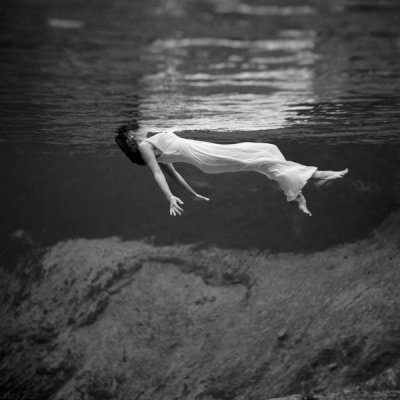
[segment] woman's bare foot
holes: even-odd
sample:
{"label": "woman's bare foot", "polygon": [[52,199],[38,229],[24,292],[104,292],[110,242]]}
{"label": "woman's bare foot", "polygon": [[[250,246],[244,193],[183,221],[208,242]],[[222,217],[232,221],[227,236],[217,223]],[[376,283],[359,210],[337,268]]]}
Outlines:
{"label": "woman's bare foot", "polygon": [[312,216],[311,212],[308,209],[306,204],[306,200],[304,196],[300,193],[296,198],[294,201],[296,201],[298,204],[299,209],[307,215],[310,216]]}
{"label": "woman's bare foot", "polygon": [[332,180],[342,178],[348,173],[348,169],[346,168],[345,170],[339,171],[317,171],[313,174],[312,178],[315,185],[319,187],[331,181]]}

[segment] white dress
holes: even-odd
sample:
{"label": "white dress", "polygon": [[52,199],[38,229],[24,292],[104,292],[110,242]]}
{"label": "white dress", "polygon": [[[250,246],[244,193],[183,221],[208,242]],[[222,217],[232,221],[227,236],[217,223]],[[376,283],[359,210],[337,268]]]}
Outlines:
{"label": "white dress", "polygon": [[316,167],[306,166],[286,160],[278,148],[274,144],[245,142],[233,144],[218,144],[196,140],[182,138],[171,132],[163,132],[146,139],[151,144],[161,151],[161,155],[157,158],[158,162],[166,164],[170,163],[181,162],[192,164],[204,172],[209,174],[244,171],[254,171],[264,174],[270,179],[276,181],[285,194],[288,201],[292,201],[300,194],[302,189],[317,169]]}

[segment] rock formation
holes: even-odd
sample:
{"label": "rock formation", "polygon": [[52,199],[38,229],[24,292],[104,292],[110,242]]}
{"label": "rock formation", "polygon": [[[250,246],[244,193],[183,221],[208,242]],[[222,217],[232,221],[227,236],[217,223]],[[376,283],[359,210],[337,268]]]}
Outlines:
{"label": "rock formation", "polygon": [[400,214],[394,214],[367,239],[310,254],[270,254],[258,251],[230,250],[179,245],[162,247],[139,241],[122,241],[118,238],[91,240],[81,239],[65,241],[47,249],[35,249],[29,236],[21,230],[15,233],[1,257],[0,326],[0,399],[59,400],[98,399],[187,400],[267,399],[283,396],[287,399],[400,399],[400,302],[398,294],[400,281],[399,230]]}

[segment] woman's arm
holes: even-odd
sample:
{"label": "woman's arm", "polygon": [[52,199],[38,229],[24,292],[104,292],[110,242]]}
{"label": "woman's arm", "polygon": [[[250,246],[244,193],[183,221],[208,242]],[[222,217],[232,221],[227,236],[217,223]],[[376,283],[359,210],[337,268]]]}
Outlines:
{"label": "woman's arm", "polygon": [[159,165],[154,154],[154,151],[151,145],[144,142],[140,147],[140,152],[144,161],[150,169],[159,187],[169,202],[170,204],[170,215],[176,216],[176,214],[180,215],[183,210],[179,205],[183,203],[179,198],[173,195],[170,189],[163,173],[161,170]]}
{"label": "woman's arm", "polygon": [[209,198],[203,196],[197,193],[175,169],[173,165],[173,164],[170,163],[168,164],[161,165],[161,169],[165,172],[176,182],[188,192],[194,199],[201,200],[209,201]]}

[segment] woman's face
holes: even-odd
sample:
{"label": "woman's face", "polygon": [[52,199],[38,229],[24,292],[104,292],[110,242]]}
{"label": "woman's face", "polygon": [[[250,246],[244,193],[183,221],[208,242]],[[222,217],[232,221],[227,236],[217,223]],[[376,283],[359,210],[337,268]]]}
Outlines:
{"label": "woman's face", "polygon": [[147,135],[147,133],[141,130],[130,130],[127,135],[128,137],[133,139],[136,141],[141,139],[145,139]]}

